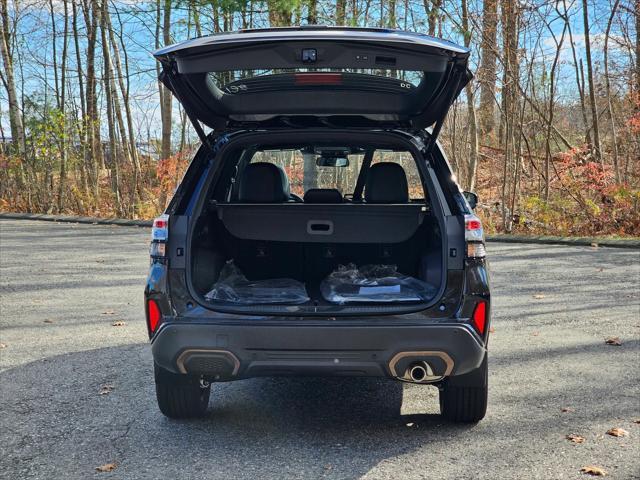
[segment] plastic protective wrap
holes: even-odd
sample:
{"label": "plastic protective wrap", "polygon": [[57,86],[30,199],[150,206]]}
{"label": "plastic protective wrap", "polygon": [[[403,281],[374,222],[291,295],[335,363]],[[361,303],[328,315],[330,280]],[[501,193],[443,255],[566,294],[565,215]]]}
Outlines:
{"label": "plastic protective wrap", "polygon": [[304,284],[293,279],[283,278],[254,281],[248,280],[232,260],[229,260],[222,269],[217,282],[213,285],[212,289],[204,297],[210,301],[220,301],[244,305],[261,304],[301,304],[310,300],[306,290]]}
{"label": "plastic protective wrap", "polygon": [[407,302],[426,301],[434,297],[437,292],[436,287],[424,281],[399,273],[395,265],[365,265],[359,268],[352,264],[341,265],[322,281],[320,288],[324,299],[332,303],[341,304],[352,302],[384,303],[389,302]]}

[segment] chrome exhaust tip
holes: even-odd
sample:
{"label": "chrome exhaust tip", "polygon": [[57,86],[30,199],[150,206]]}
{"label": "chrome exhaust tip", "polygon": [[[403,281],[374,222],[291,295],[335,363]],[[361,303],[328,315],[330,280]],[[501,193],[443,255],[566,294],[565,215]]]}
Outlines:
{"label": "chrome exhaust tip", "polygon": [[450,375],[454,367],[454,361],[446,352],[438,351],[405,351],[400,352],[393,356],[389,362],[389,370],[392,377],[405,382],[424,384],[430,384],[439,382],[444,378]]}
{"label": "chrome exhaust tip", "polygon": [[411,380],[415,382],[420,382],[424,380],[427,376],[427,369],[423,365],[419,364],[414,364],[416,365],[411,366],[408,371],[408,375]]}
{"label": "chrome exhaust tip", "polygon": [[419,361],[411,364],[407,369],[403,378],[403,380],[415,383],[433,383],[441,380],[444,376],[436,375],[435,374],[432,367],[427,361]]}

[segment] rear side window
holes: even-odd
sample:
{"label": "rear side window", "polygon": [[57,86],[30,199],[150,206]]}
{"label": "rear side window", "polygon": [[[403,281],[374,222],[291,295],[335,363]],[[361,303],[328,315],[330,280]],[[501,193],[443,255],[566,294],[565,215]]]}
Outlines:
{"label": "rear side window", "polygon": [[[352,153],[347,156],[348,160],[348,166],[317,166],[316,161],[317,155],[298,149],[290,149],[286,150],[275,150],[255,151],[250,163],[265,162],[276,164],[284,170],[289,180],[291,192],[296,195],[302,197],[306,191],[312,188],[331,189],[337,189],[343,194],[349,195],[353,193],[365,157],[364,153]],[[383,162],[389,162],[396,163],[403,167],[406,174],[409,188],[409,197],[413,200],[423,200],[425,195],[419,172],[412,153],[406,151],[376,150],[373,155],[372,164]]]}

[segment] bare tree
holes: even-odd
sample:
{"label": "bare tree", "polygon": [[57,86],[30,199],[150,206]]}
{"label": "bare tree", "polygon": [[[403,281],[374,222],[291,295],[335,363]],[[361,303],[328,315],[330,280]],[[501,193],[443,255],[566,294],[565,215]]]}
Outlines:
{"label": "bare tree", "polygon": [[481,62],[478,71],[478,80],[480,84],[480,97],[479,118],[480,130],[483,136],[489,133],[494,129],[495,123],[495,93],[497,58],[497,44],[496,46],[498,17],[497,10],[498,4],[498,0],[483,0],[483,7],[482,30],[480,47],[481,49]]}
{"label": "bare tree", "polygon": [[590,30],[588,4],[587,0],[582,0],[582,6],[584,25],[585,51],[587,68],[587,75],[589,86],[589,97],[591,112],[591,117],[593,136],[593,151],[596,159],[603,163],[601,151],[598,113],[595,98],[595,89],[591,50]]}
{"label": "bare tree", "polygon": [[11,23],[9,17],[7,5],[7,0],[0,0],[0,52],[4,67],[0,72],[0,78],[7,92],[8,100],[10,127],[13,144],[19,153],[23,154],[25,141],[22,117],[14,78],[13,63],[13,59],[11,51]]}

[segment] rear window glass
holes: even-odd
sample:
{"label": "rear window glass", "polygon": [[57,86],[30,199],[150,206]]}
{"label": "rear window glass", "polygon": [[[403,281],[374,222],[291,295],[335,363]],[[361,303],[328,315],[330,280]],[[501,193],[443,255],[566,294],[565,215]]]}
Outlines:
{"label": "rear window glass", "polygon": [[[317,156],[313,153],[306,153],[299,149],[292,149],[288,150],[275,150],[255,151],[250,163],[265,162],[276,164],[284,170],[289,180],[291,192],[303,198],[305,192],[312,188],[335,189],[348,196],[353,193],[364,158],[364,153],[354,153],[347,155],[348,161],[348,166],[317,166],[316,161]],[[417,200],[423,200],[425,196],[419,172],[412,153],[404,151],[396,151],[376,150],[371,163],[390,162],[397,163],[403,167],[407,177],[410,199]]]}

